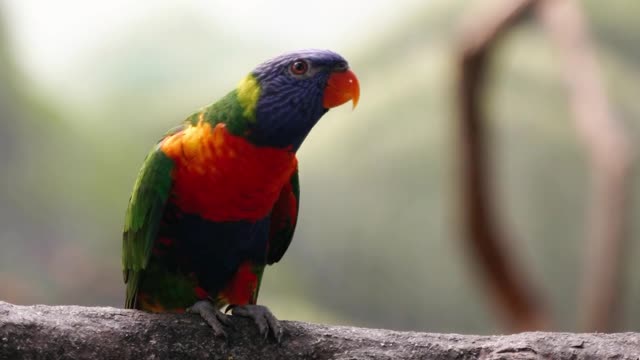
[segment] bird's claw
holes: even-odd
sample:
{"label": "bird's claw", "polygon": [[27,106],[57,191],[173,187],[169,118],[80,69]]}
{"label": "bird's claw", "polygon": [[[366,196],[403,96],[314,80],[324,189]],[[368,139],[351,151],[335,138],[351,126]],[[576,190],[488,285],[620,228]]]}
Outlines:
{"label": "bird's claw", "polygon": [[224,327],[233,325],[230,318],[219,310],[210,302],[206,300],[202,300],[197,302],[186,310],[186,312],[199,314],[209,325],[213,330],[216,337],[227,339],[227,334]]}
{"label": "bird's claw", "polygon": [[232,307],[231,310],[233,315],[251,318],[257,324],[260,335],[264,337],[265,341],[268,338],[270,329],[278,343],[281,342],[283,335],[283,328],[277,319],[267,307],[259,305],[249,304],[247,305],[241,305]]}

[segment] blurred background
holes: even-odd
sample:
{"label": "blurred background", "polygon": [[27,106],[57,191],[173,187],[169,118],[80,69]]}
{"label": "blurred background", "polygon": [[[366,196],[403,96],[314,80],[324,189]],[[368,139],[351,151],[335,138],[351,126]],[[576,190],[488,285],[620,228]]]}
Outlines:
{"label": "blurred background", "polygon": [[[463,240],[458,205],[454,46],[462,18],[471,18],[479,3],[459,0],[341,1],[306,2],[292,1],[162,1],[0,0],[0,300],[21,304],[72,304],[122,307],[124,295],[120,257],[123,216],[142,159],[162,134],[196,109],[224,95],[256,64],[279,53],[300,48],[331,48],[346,57],[361,81],[361,102],[354,113],[347,106],[331,111],[316,127],[299,152],[301,175],[301,210],[296,237],[283,261],[266,272],[260,298],[281,319],[409,330],[488,334],[504,330]],[[583,267],[589,184],[588,154],[576,134],[556,53],[540,25],[529,18],[510,31],[493,54],[484,106],[489,118],[495,162],[495,190],[503,220],[519,234],[510,247],[518,252],[517,263],[545,293],[558,330],[576,330]],[[582,2],[611,107],[633,145],[640,137],[640,4],[635,0],[606,1],[588,0]],[[633,214],[640,204],[640,179],[631,182],[631,209],[620,330],[640,330],[640,249],[640,227]]]}

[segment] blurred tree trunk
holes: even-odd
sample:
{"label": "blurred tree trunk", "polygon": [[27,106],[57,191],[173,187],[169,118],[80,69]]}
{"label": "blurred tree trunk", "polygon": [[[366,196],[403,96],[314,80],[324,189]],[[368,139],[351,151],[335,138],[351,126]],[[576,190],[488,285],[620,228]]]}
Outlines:
{"label": "blurred tree trunk", "polygon": [[536,0],[515,0],[503,2],[479,15],[477,13],[464,24],[457,46],[457,82],[458,120],[457,151],[460,167],[459,171],[462,217],[465,241],[475,261],[482,271],[498,310],[506,321],[509,331],[519,331],[549,328],[551,321],[541,292],[535,285],[522,261],[518,259],[512,248],[515,244],[511,235],[496,214],[495,196],[493,192],[491,171],[493,159],[490,155],[486,119],[482,107],[484,96],[487,63],[498,39],[524,16]]}
{"label": "blurred tree trunk", "polygon": [[539,17],[560,56],[562,72],[569,94],[570,106],[573,112],[576,129],[589,154],[591,164],[591,181],[590,206],[586,230],[587,238],[581,298],[581,328],[586,331],[614,331],[618,326],[620,302],[625,271],[630,201],[632,164],[631,145],[624,129],[614,116],[608,101],[593,47],[590,40],[581,6],[576,0],[541,0],[537,8]]}
{"label": "blurred tree trunk", "polygon": [[485,91],[487,63],[498,39],[535,7],[538,17],[558,51],[578,134],[584,142],[591,159],[592,182],[587,236],[583,290],[580,302],[583,308],[582,327],[588,331],[610,331],[616,329],[625,261],[626,239],[628,230],[630,181],[632,162],[630,144],[623,130],[612,114],[602,82],[579,3],[575,0],[517,0],[492,2],[482,15],[475,13],[463,27],[457,50],[459,131],[457,140],[460,169],[460,181],[465,239],[482,271],[499,310],[503,313],[510,331],[550,327],[551,318],[545,306],[544,297],[531,279],[524,262],[517,259],[511,248],[516,243],[496,214],[496,206],[492,186],[491,160],[485,115],[482,106]]}

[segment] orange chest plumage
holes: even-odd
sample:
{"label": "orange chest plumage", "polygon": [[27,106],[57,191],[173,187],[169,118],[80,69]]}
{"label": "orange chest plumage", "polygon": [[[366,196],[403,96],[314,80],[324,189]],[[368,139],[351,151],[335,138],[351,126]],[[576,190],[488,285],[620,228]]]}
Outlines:
{"label": "orange chest plumage", "polygon": [[218,124],[213,128],[209,123],[201,121],[198,125],[192,126],[164,139],[161,144],[162,151],[174,161],[173,184],[170,200],[186,213],[196,214],[205,219],[213,221],[233,221],[246,220],[253,221],[261,219],[268,215],[277,199],[284,184],[288,182],[297,165],[297,160],[293,152],[283,149],[255,146],[243,138],[229,133],[224,124]]}

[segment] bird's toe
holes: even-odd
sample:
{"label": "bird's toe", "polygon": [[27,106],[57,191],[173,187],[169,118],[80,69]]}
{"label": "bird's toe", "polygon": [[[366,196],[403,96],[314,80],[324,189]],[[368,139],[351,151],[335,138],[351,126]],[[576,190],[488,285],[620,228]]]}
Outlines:
{"label": "bird's toe", "polygon": [[239,316],[251,318],[257,326],[260,334],[265,339],[269,337],[269,332],[273,333],[274,337],[279,344],[281,342],[283,334],[283,330],[280,323],[267,307],[259,305],[249,304],[248,305],[234,306],[231,311],[234,316]]}
{"label": "bird's toe", "polygon": [[194,305],[187,309],[187,312],[199,314],[207,323],[213,330],[216,337],[227,339],[227,334],[224,327],[231,324],[229,317],[220,311],[209,301],[204,300],[202,301],[197,301]]}

